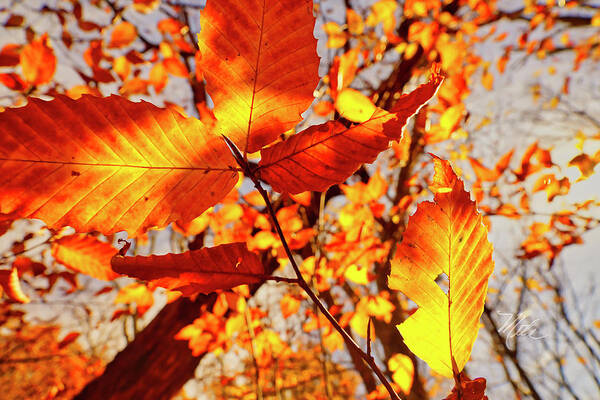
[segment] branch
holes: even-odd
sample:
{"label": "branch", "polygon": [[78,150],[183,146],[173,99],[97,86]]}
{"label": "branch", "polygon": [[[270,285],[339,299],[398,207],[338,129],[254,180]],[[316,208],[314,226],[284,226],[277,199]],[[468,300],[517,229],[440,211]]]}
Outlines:
{"label": "branch", "polygon": [[267,206],[267,208],[287,256],[298,279],[298,284],[318,307],[321,312],[332,325],[340,334],[346,343],[349,349],[361,357],[370,367],[378,377],[380,381],[385,387],[393,400],[400,400],[401,398],[395,391],[386,377],[376,364],[374,359],[363,351],[330,313],[317,296],[311,289],[308,284],[304,279],[289,247],[277,218],[268,194],[260,182],[256,177],[241,153],[232,141],[225,136],[223,137],[239,165],[247,176],[252,180],[256,188],[263,198]]}

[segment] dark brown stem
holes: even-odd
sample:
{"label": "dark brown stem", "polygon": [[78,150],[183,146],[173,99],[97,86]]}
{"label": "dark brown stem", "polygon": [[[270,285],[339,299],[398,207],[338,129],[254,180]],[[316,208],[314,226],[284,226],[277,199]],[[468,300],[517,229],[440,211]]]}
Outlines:
{"label": "dark brown stem", "polygon": [[400,400],[401,398],[395,391],[386,377],[376,364],[373,358],[363,351],[330,313],[317,296],[311,289],[303,277],[290,249],[288,245],[281,227],[277,218],[268,194],[258,179],[256,178],[239,150],[231,140],[224,136],[226,142],[230,148],[236,160],[244,172],[253,182],[256,188],[263,198],[267,206],[267,208],[287,256],[298,278],[298,284],[318,307],[321,312],[332,325],[336,331],[338,331],[346,343],[349,349],[359,355],[369,366],[377,376],[388,392],[392,400]]}

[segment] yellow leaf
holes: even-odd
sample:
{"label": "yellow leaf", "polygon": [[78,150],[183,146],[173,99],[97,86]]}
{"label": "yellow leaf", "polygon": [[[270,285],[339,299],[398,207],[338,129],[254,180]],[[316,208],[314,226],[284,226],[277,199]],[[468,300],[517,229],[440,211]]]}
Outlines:
{"label": "yellow leaf", "polygon": [[349,88],[344,88],[339,94],[335,102],[335,106],[342,117],[353,122],[362,123],[368,121],[373,115],[377,109],[377,108],[369,98],[357,90]]}
{"label": "yellow leaf", "polygon": [[[356,312],[350,320],[349,324],[352,329],[360,336],[367,339],[367,328],[369,321],[369,316],[362,312]],[[371,338],[374,338],[373,331],[371,329]]]}
{"label": "yellow leaf", "polygon": [[137,311],[140,316],[144,314],[154,303],[153,292],[148,289],[145,285],[138,283],[133,283],[129,285],[121,288],[114,300],[115,304],[125,304],[136,303]]}
{"label": "yellow leaf", "polygon": [[494,76],[486,70],[482,76],[482,85],[489,91],[493,89]]}
{"label": "yellow leaf", "polygon": [[363,285],[367,285],[369,283],[368,274],[367,268],[357,266],[356,264],[351,264],[346,270],[344,275],[346,279],[352,282]]}
{"label": "yellow leaf", "polygon": [[[460,372],[469,358],[478,330],[487,291],[487,281],[493,270],[492,246],[487,239],[487,230],[475,205],[452,169],[449,162],[434,156],[435,173],[432,188],[451,188],[451,191],[435,191],[434,202],[424,202],[419,205],[416,212],[410,219],[402,241],[392,262],[389,284],[390,288],[401,291],[417,304],[418,310],[397,327],[413,353],[428,363],[433,370],[442,375],[450,377]],[[446,293],[435,281],[442,273],[448,277],[448,289]]]}
{"label": "yellow leaf", "polygon": [[0,270],[0,296],[3,288],[7,295],[11,300],[21,303],[29,303],[30,301],[27,295],[23,292],[20,284],[18,272],[17,268],[13,265],[12,270]]}
{"label": "yellow leaf", "polygon": [[412,360],[407,355],[401,354],[394,354],[388,361],[388,366],[390,370],[393,374],[392,378],[395,383],[399,385],[401,390],[407,395],[409,394],[413,383],[414,373],[414,366]]}
{"label": "yellow leaf", "polygon": [[598,12],[592,17],[591,21],[591,25],[594,26],[600,26],[600,12]]}

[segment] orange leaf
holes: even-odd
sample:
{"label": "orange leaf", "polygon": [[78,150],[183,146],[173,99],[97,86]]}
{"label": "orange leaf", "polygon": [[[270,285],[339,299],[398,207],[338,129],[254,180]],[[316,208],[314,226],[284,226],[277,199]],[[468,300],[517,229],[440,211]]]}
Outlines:
{"label": "orange leaf", "polygon": [[151,288],[159,286],[172,290],[177,290],[188,296],[199,293],[207,294],[219,289],[228,289],[240,285],[261,282],[264,278],[265,270],[256,254],[248,251],[245,243],[232,243],[209,248],[189,251],[181,254],[170,254],[159,256],[141,256],[131,257],[115,256],[112,260],[113,271],[148,281]]}
{"label": "orange leaf", "polygon": [[[138,315],[142,316],[154,303],[154,299],[152,291],[148,289],[145,285],[135,282],[120,289],[114,300],[115,304],[128,304],[135,303]],[[113,313],[113,318],[117,317]]]}
{"label": "orange leaf", "polygon": [[301,305],[301,301],[296,297],[289,294],[285,294],[280,300],[280,304],[283,317],[286,318],[297,313]]}
{"label": "orange leaf", "polygon": [[117,249],[108,243],[101,241],[94,237],[83,234],[75,234],[66,236],[52,242],[52,255],[58,262],[75,271],[83,273],[97,279],[104,280],[112,280],[119,276],[112,269],[110,265],[110,261],[113,255],[117,254]]}
{"label": "orange leaf", "polygon": [[124,21],[117,25],[113,30],[111,34],[110,41],[108,45],[109,48],[121,48],[125,47],[129,45],[136,39],[137,35],[137,31],[136,27],[132,24],[128,22]]}
{"label": "orange leaf", "polygon": [[479,181],[487,181],[489,182],[496,181],[501,175],[498,170],[488,168],[483,165],[476,159],[469,157],[470,163],[476,176]]}
{"label": "orange leaf", "polygon": [[319,80],[318,71],[319,59],[316,53],[317,40],[313,36],[314,22],[312,0],[266,0],[252,6],[236,0],[209,1],[201,16],[202,29],[199,35],[199,48],[202,55],[200,68],[204,71],[208,91],[215,104],[214,113],[218,121],[218,132],[227,135],[240,149],[254,152],[273,141],[282,133],[292,128],[302,120],[301,115],[313,102],[313,92]]}
{"label": "orange leaf", "polygon": [[49,48],[47,34],[43,34],[38,40],[33,41],[24,47],[20,54],[20,63],[24,78],[29,84],[36,86],[50,82],[56,70],[56,58],[51,47]]}
{"label": "orange leaf", "polygon": [[[460,372],[468,360],[478,332],[479,319],[482,313],[487,290],[487,281],[493,270],[492,246],[487,239],[487,231],[473,201],[464,189],[462,181],[457,178],[449,163],[434,156],[435,173],[432,188],[435,202],[424,202],[419,205],[416,212],[410,219],[402,241],[393,260],[389,280],[390,288],[401,291],[418,305],[419,309],[398,327],[405,342],[412,352],[428,363],[430,367],[438,373],[450,377]],[[449,282],[448,293],[444,292],[435,281],[440,274],[446,274]]]}
{"label": "orange leaf", "polygon": [[163,63],[157,63],[151,68],[149,75],[149,81],[154,87],[157,94],[160,94],[166,85],[168,81],[168,75],[166,67]]}
{"label": "orange leaf", "polygon": [[0,270],[0,286],[6,293],[9,298],[14,301],[21,303],[29,303],[30,300],[26,294],[22,291],[21,286],[19,280],[18,272],[17,268],[13,266],[12,270]]}
{"label": "orange leaf", "polygon": [[161,2],[160,0],[133,0],[133,8],[138,12],[147,14],[153,11],[157,8],[158,8]]}
{"label": "orange leaf", "polygon": [[405,122],[424,105],[435,93],[442,80],[437,74],[430,82],[419,87],[414,91],[401,97],[390,113],[378,107],[367,121],[348,128],[338,121],[330,121],[320,125],[313,126],[283,142],[274,145],[261,151],[260,171],[262,179],[269,183],[276,191],[294,194],[306,191],[323,191],[332,185],[340,183],[350,176],[364,163],[373,162],[381,151],[387,149],[390,140],[400,140]]}
{"label": "orange leaf", "polygon": [[179,77],[188,78],[189,72],[186,66],[179,58],[175,57],[172,57],[164,59],[163,63],[167,71],[171,74],[175,76]]}
{"label": "orange leaf", "polygon": [[163,227],[175,220],[189,222],[223,198],[236,183],[239,174],[229,169],[235,163],[222,139],[209,133],[200,121],[186,118],[171,110],[158,108],[147,102],[134,103],[116,96],[101,98],[85,95],[76,101],[60,94],[50,102],[32,98],[26,107],[8,109],[0,114],[0,183],[4,189],[0,193],[0,214],[10,214],[11,218],[40,218],[52,229],[70,225],[80,232],[99,231],[105,234],[126,230],[131,234],[138,235],[150,227]]}

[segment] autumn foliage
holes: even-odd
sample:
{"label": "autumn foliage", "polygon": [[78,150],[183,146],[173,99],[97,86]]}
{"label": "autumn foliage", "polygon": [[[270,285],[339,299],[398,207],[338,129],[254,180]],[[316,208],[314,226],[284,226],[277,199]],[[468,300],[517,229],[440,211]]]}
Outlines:
{"label": "autumn foliage", "polygon": [[[490,116],[480,117],[469,98],[495,89],[500,78],[511,71],[513,53],[542,60],[561,50],[574,52],[573,70],[598,57],[598,39],[555,39],[554,24],[579,24],[555,7],[579,9],[575,2],[541,5],[527,1],[515,12],[489,1],[374,1],[362,7],[347,1],[330,10],[328,3],[308,0],[260,1],[208,0],[203,7],[168,1],[70,0],[67,5],[47,5],[29,12],[60,23],[40,32],[18,8],[10,10],[4,29],[24,30],[26,43],[6,44],[0,51],[0,82],[12,95],[0,118],[0,239],[9,242],[0,270],[2,339],[0,365],[18,364],[5,374],[16,379],[30,372],[38,391],[12,390],[13,398],[187,398],[182,384],[193,378],[197,365],[207,376],[200,385],[215,398],[400,399],[487,399],[488,383],[473,352],[477,337],[482,335],[516,398],[539,398],[544,391],[522,364],[515,346],[534,333],[507,330],[497,318],[510,297],[522,314],[527,294],[550,295],[558,308],[553,318],[564,321],[587,353],[576,355],[582,364],[598,361],[595,336],[573,322],[554,268],[566,247],[583,243],[583,234],[597,227],[596,200],[567,202],[572,187],[593,177],[600,151],[583,145],[599,137],[577,133],[577,154],[561,164],[579,170],[577,180],[568,178],[551,147],[540,140],[522,147],[498,146],[491,159],[477,157],[477,133],[493,123]],[[479,44],[510,41],[512,32],[496,32],[498,22],[524,19],[530,32],[543,25],[547,36],[533,40],[525,32],[506,45],[493,65]],[[521,224],[526,233],[510,258],[493,250],[496,218]],[[58,306],[55,321],[35,323],[54,300]],[[521,287],[502,279],[511,264]],[[600,26],[597,12],[582,25]],[[570,81],[567,75],[560,90],[566,98]],[[575,394],[564,374],[561,388]],[[559,97],[550,99],[547,107],[558,107]],[[142,21],[152,21],[151,36]],[[541,208],[559,201],[562,208]],[[534,87],[534,103],[543,89]],[[75,310],[64,314],[61,303]]]}

